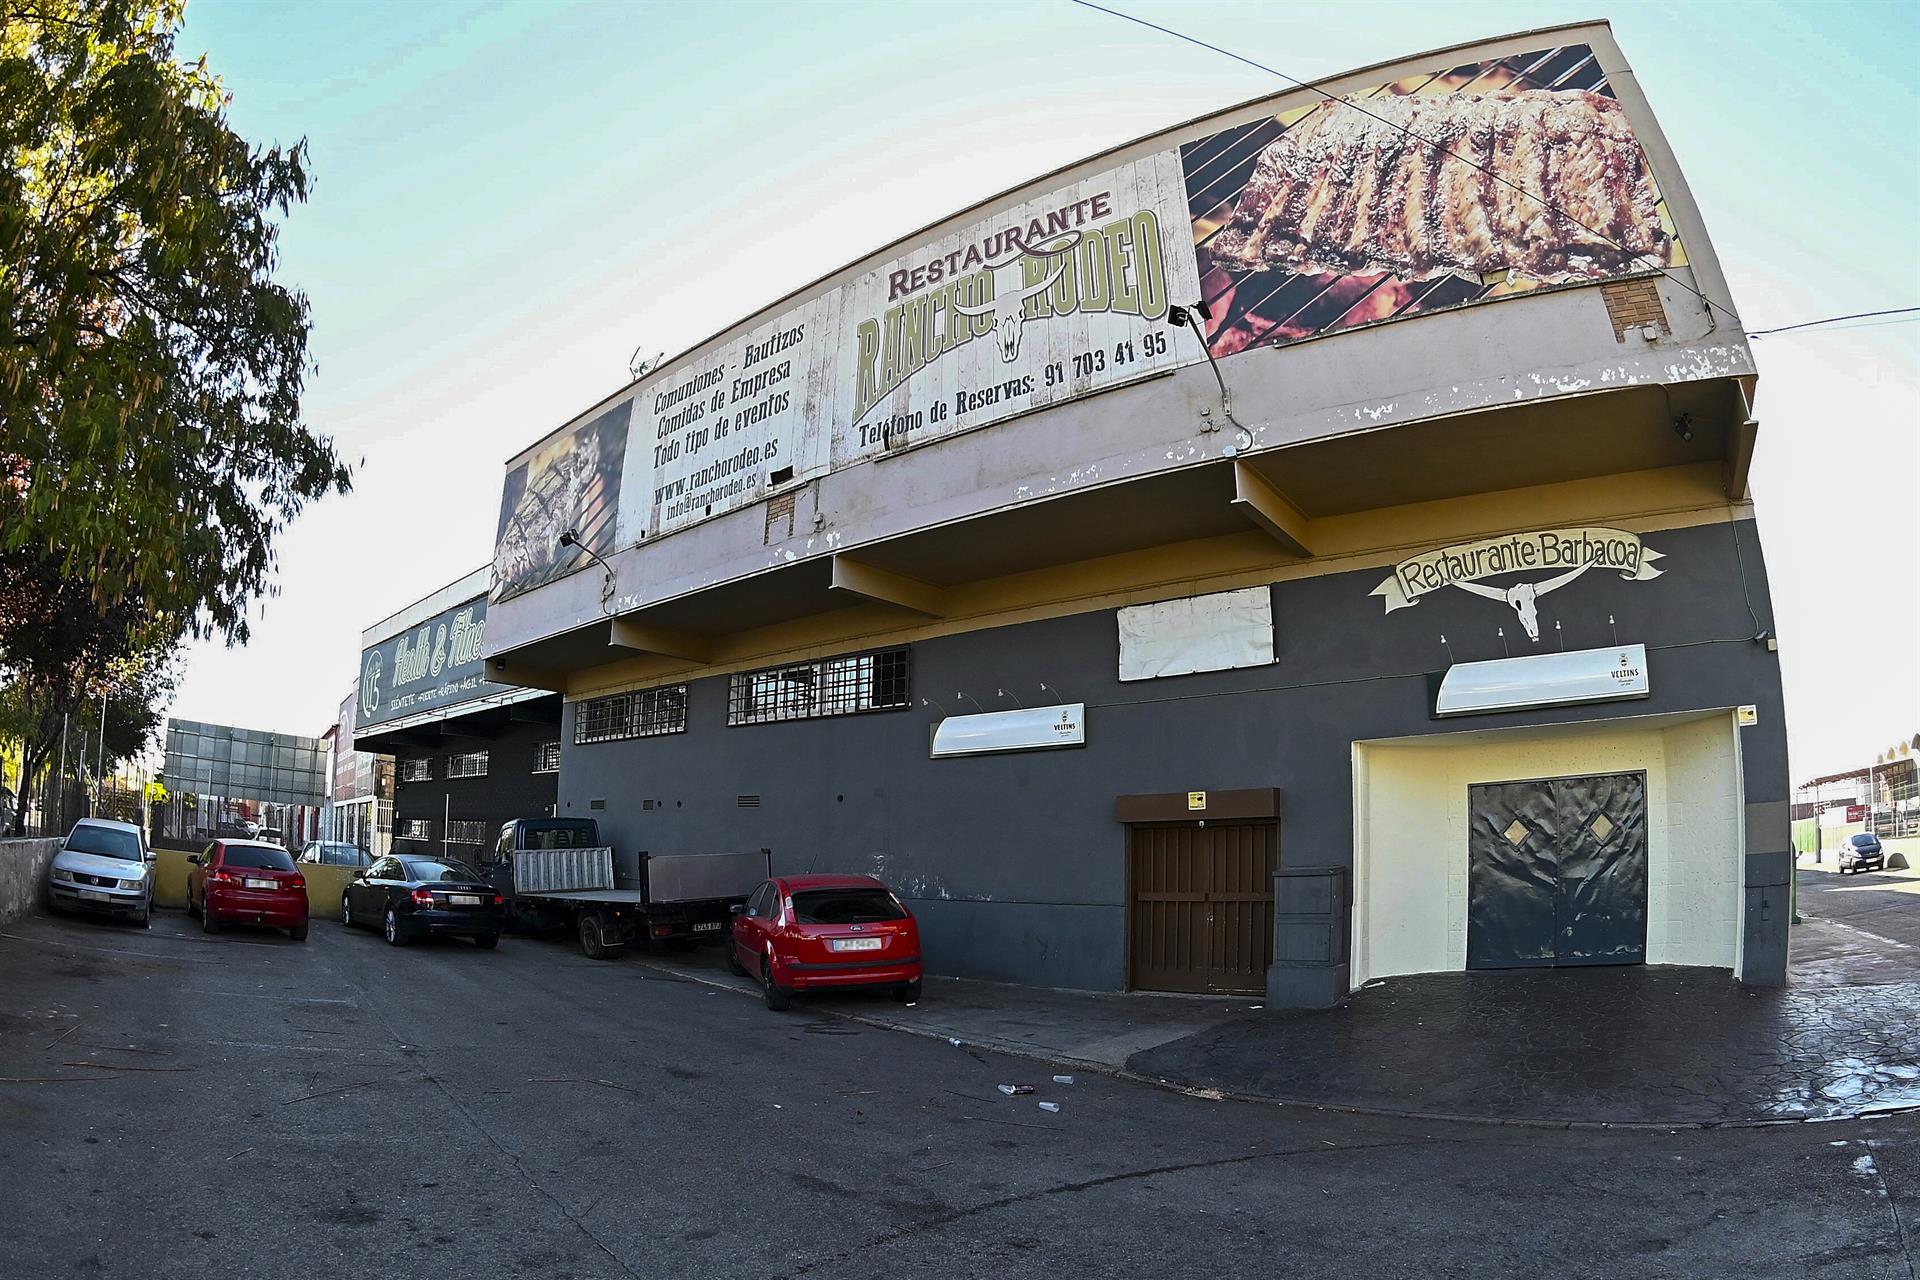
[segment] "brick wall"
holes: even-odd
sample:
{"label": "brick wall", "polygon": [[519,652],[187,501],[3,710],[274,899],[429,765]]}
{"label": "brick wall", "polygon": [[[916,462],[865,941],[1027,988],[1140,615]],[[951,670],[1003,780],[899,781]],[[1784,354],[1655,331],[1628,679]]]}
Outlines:
{"label": "brick wall", "polygon": [[1672,332],[1654,282],[1648,279],[1638,279],[1602,285],[1602,296],[1617,341],[1624,342],[1629,331],[1651,324],[1668,336]]}

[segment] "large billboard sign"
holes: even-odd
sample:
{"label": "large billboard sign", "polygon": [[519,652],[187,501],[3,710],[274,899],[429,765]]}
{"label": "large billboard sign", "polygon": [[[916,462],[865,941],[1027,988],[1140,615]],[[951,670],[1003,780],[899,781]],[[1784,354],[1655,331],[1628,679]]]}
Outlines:
{"label": "large billboard sign", "polygon": [[493,598],[524,591],[578,567],[586,557],[558,542],[568,528],[599,555],[757,501],[779,486],[1102,391],[1202,359],[1198,338],[1166,323],[1169,306],[1203,300],[1209,313],[1207,342],[1216,357],[1447,308],[1680,265],[1685,259],[1645,157],[1589,48],[1575,45],[1427,72],[1337,99],[1298,100],[1277,114],[1157,152],[999,208],[772,316],[718,347],[668,365],[598,415],[554,438],[509,473],[501,514]]}
{"label": "large billboard sign", "polygon": [[357,688],[354,727],[361,732],[398,719],[492,695],[511,693],[515,688],[485,680],[482,653],[488,602],[483,596],[456,605],[363,651],[360,678]]}
{"label": "large billboard sign", "polygon": [[1431,311],[1682,265],[1684,256],[1643,152],[1589,47],[1570,46],[1427,72],[1334,99],[1322,99],[1185,144],[1180,148],[1213,354],[1218,357]]}

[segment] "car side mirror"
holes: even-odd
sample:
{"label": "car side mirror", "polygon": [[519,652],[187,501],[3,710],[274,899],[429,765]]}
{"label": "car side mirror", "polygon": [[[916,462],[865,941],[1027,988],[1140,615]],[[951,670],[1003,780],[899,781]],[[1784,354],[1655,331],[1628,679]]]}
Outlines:
{"label": "car side mirror", "polygon": [[187,860],[190,864],[197,865],[202,865],[202,855],[195,853],[188,853]]}
{"label": "car side mirror", "polygon": [[739,916],[744,914],[746,908],[744,903],[736,903],[729,906],[730,915]]}

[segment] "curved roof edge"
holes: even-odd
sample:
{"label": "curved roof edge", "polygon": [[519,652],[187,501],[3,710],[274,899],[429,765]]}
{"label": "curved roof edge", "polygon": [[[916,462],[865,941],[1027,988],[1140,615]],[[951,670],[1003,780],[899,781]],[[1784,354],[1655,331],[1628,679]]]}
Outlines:
{"label": "curved roof edge", "polygon": [[1277,93],[1251,97],[1135,137],[1067,163],[990,194],[933,221],[913,229],[769,301],[743,317],[683,347],[638,378],[631,379],[560,422],[508,457],[505,465],[512,466],[560,434],[712,344],[751,328],[754,324],[870,262],[883,261],[896,250],[924,241],[940,228],[1010,200],[1013,196],[1096,162],[1258,106],[1295,96],[1333,93],[1328,87],[1390,68],[1548,34],[1598,30],[1611,35],[1610,21],[1597,18],[1512,31],[1382,60],[1292,85]]}

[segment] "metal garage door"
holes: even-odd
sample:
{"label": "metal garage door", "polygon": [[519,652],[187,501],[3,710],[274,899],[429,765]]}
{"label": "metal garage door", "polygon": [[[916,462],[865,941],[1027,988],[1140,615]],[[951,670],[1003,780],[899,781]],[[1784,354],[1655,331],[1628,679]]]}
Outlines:
{"label": "metal garage door", "polygon": [[1212,823],[1159,826],[1141,825],[1130,827],[1130,984],[1133,988],[1187,992],[1258,993],[1266,991],[1266,972],[1272,957],[1274,871],[1278,865],[1278,822]]}
{"label": "metal garage door", "polygon": [[1645,773],[1633,773],[1475,785],[1469,788],[1469,905],[1467,967],[1471,969],[1637,963],[1645,961],[1647,898],[1647,802]]}

